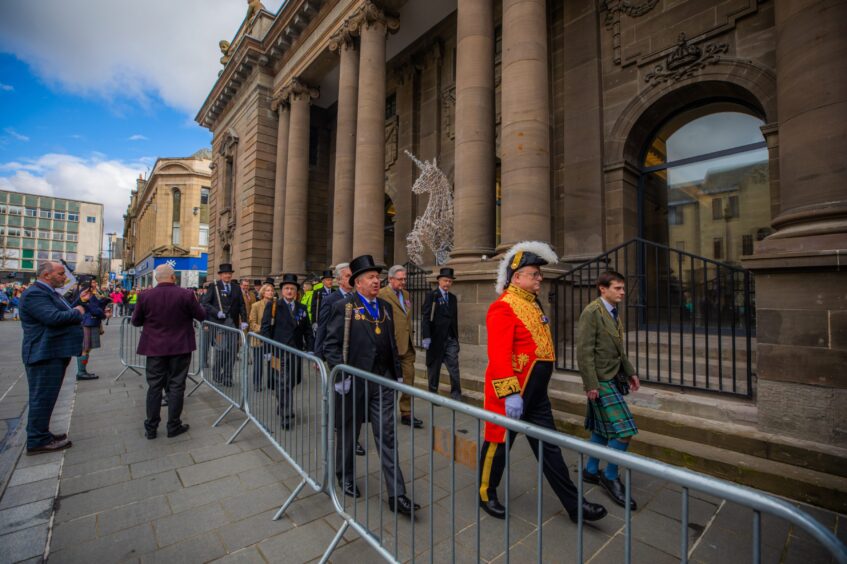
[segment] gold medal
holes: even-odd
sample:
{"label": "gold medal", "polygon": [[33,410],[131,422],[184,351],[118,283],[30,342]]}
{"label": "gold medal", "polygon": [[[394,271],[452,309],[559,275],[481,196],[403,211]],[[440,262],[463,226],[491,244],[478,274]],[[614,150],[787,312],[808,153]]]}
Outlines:
{"label": "gold medal", "polygon": [[375,329],[375,334],[379,335],[381,334],[381,330],[379,326],[377,325]]}

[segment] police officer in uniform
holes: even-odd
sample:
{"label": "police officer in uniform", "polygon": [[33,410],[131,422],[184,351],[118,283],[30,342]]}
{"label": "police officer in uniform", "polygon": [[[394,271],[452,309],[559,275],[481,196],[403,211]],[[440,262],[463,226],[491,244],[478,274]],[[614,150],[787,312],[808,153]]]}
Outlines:
{"label": "police officer in uniform", "polygon": [[[556,431],[547,390],[555,358],[554,346],[549,324],[538,299],[542,279],[541,266],[557,262],[556,253],[544,242],[524,242],[516,245],[505,255],[500,264],[496,289],[500,296],[490,307],[486,319],[489,360],[485,375],[484,406],[486,410]],[[480,455],[480,480],[479,501],[481,508],[495,518],[504,519],[507,509],[498,501],[497,490],[505,468],[506,431],[503,427],[485,422],[485,438]],[[578,520],[578,490],[570,478],[560,448],[554,444],[543,443],[543,473],[573,522]],[[583,520],[588,521],[600,520],[607,514],[605,507],[583,500]],[[539,457],[539,441],[527,437],[535,457]],[[516,433],[510,430],[509,445],[513,445]]]}
{"label": "police officer in uniform", "polygon": [[[377,297],[380,287],[379,275],[383,267],[375,264],[371,255],[361,255],[349,263],[355,292],[343,300],[337,302],[331,307],[323,351],[330,367],[345,364],[394,380],[402,380],[402,372],[397,351],[391,305]],[[407,497],[402,471],[393,462],[397,456],[394,432],[395,405],[396,401],[394,390],[378,385],[348,376],[341,381],[333,383],[336,396],[336,446],[337,478],[346,496],[356,497],[360,495],[355,479],[354,464],[354,446],[358,429],[366,417],[372,426],[388,494],[388,506],[392,510],[409,516],[420,507]]]}
{"label": "police officer in uniform", "polygon": [[[201,302],[206,312],[208,321],[220,325],[243,330],[247,328],[247,312],[240,287],[232,280],[234,271],[230,263],[221,263],[218,272],[218,280],[209,286]],[[217,349],[213,371],[214,382],[228,386],[232,385],[233,370],[238,352],[238,338],[233,332],[222,332],[212,345]]]}
{"label": "police officer in uniform", "polygon": [[422,344],[426,351],[426,361],[429,385],[429,392],[438,393],[438,389],[442,364],[446,364],[451,382],[451,396],[454,400],[461,401],[461,390],[459,362],[458,319],[457,297],[449,291],[455,278],[453,268],[441,268],[437,278],[438,288],[427,294],[422,311]]}

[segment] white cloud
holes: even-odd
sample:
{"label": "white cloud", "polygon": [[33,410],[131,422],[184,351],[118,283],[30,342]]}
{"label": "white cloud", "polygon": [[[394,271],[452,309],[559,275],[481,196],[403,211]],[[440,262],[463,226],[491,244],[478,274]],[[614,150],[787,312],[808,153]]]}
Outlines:
{"label": "white cloud", "polygon": [[4,132],[18,141],[27,142],[31,139],[27,136],[19,133],[11,127],[4,128]]}
{"label": "white cloud", "polygon": [[130,141],[145,141],[149,139],[145,136],[141,134],[133,134],[135,135],[131,135],[128,139]]}
{"label": "white cloud", "polygon": [[11,85],[0,83],[0,91],[4,91],[9,92],[14,91],[14,87]]}
{"label": "white cloud", "polygon": [[123,232],[123,215],[129,202],[130,193],[135,187],[139,173],[145,173],[149,166],[149,158],[131,162],[104,159],[99,153],[86,158],[63,154],[47,154],[33,160],[0,163],[0,189],[68,198],[104,204],[104,232]]}
{"label": "white cloud", "polygon": [[[169,105],[194,116],[214,83],[220,70],[218,40],[231,40],[246,13],[247,2],[232,0],[146,0],[142,2],[127,2],[111,0],[87,0],[83,2],[69,2],[65,0],[3,0],[0,4],[0,50],[12,53],[30,65],[36,74],[49,83],[75,94],[113,99],[130,98],[147,105],[151,94],[156,93]],[[274,14],[283,0],[265,0],[265,6]]]}

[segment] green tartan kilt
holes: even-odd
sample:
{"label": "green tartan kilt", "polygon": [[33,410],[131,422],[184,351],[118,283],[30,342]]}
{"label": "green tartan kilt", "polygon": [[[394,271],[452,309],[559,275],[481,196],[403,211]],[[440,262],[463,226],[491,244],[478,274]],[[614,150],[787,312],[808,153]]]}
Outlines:
{"label": "green tartan kilt", "polygon": [[638,431],[636,424],[623,396],[611,381],[601,381],[598,388],[599,396],[598,401],[588,401],[587,412],[585,423],[585,428],[610,440],[624,438],[636,435]]}

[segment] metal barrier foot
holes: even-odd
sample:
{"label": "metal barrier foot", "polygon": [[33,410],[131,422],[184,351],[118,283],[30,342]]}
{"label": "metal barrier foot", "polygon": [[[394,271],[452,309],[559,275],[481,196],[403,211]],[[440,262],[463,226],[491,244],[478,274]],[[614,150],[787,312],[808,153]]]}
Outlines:
{"label": "metal barrier foot", "polygon": [[217,427],[220,423],[230,412],[234,407],[233,405],[230,405],[219,417],[212,425],[212,427]]}
{"label": "metal barrier foot", "polygon": [[237,437],[240,433],[247,425],[250,421],[250,417],[247,417],[235,432],[229,439],[226,443],[227,444],[231,444]]}
{"label": "metal barrier foot", "polygon": [[319,564],[325,564],[336,547],[338,543],[346,531],[349,526],[349,522],[345,520],[343,524],[335,536],[322,557]]}
{"label": "metal barrier foot", "polygon": [[204,380],[200,380],[186,395],[186,397],[189,397],[206,382],[202,381]]}
{"label": "metal barrier foot", "polygon": [[125,368],[114,378],[113,382],[117,382],[123,375],[125,373],[129,370],[131,370],[140,376],[142,375],[139,371],[134,368],[130,366],[125,366]]}
{"label": "metal barrier foot", "polygon": [[282,517],[284,513],[289,506],[294,500],[301,491],[307,482],[304,478],[298,485],[273,517],[273,520],[277,520]]}

